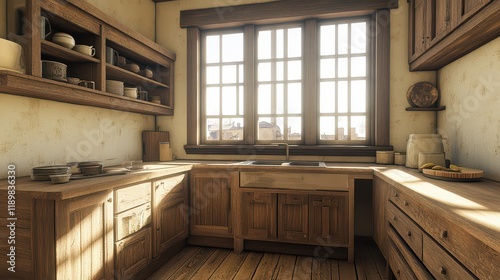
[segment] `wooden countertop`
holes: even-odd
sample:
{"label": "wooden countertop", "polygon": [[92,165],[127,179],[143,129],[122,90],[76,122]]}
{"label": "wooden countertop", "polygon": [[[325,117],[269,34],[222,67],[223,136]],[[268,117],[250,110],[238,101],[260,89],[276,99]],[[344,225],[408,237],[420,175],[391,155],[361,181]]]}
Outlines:
{"label": "wooden countertop", "polygon": [[457,226],[462,228],[468,233],[500,253],[500,183],[494,181],[483,179],[478,182],[453,182],[431,179],[424,176],[415,169],[411,169],[403,167],[393,166],[387,167],[373,166],[374,175],[396,187],[401,191],[417,198],[420,203],[436,212],[438,215],[443,216]]}

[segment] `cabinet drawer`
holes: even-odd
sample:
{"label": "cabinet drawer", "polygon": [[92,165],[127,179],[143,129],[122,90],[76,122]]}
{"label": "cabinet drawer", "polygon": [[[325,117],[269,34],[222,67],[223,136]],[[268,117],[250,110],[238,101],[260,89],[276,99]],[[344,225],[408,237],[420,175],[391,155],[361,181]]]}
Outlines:
{"label": "cabinet drawer", "polygon": [[185,174],[175,176],[156,181],[153,183],[155,188],[155,195],[158,202],[165,197],[168,197],[168,199],[181,198],[185,197],[186,185],[183,183],[186,178]]}
{"label": "cabinet drawer", "polygon": [[115,190],[115,213],[118,213],[124,211],[151,201],[151,184],[152,183],[149,182],[122,188]]}
{"label": "cabinet drawer", "polygon": [[267,171],[259,172],[240,172],[240,187],[245,188],[254,188],[289,189],[312,190],[327,190],[348,191],[348,174],[331,174],[313,173],[271,172]]}
{"label": "cabinet drawer", "polygon": [[119,214],[115,215],[115,240],[117,241],[138,231],[144,227],[151,222],[151,207],[150,203],[146,203],[146,204],[139,206]]}
{"label": "cabinet drawer", "polygon": [[389,244],[389,264],[392,270],[395,275],[396,279],[401,280],[415,280],[417,279],[412,272],[410,268],[403,257],[399,252],[394,243],[390,239]]}
{"label": "cabinet drawer", "polygon": [[115,279],[136,279],[138,273],[149,265],[152,259],[151,240],[151,228],[149,227],[139,232],[135,233],[135,234],[115,243],[115,252],[116,256],[115,261]]}
{"label": "cabinet drawer", "polygon": [[420,228],[409,218],[390,202],[387,205],[387,218],[389,222],[396,230],[403,239],[413,251],[418,258],[422,261],[422,242],[423,234]]}
{"label": "cabinet drawer", "polygon": [[436,279],[477,279],[472,275],[459,263],[445,251],[436,243],[429,237],[425,234],[423,241],[423,263]]}

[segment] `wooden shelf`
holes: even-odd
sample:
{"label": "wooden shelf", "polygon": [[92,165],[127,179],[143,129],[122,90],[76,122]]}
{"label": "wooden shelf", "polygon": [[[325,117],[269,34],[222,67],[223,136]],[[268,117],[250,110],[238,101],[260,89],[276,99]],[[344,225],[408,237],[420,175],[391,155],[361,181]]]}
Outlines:
{"label": "wooden shelf", "polygon": [[107,78],[110,79],[123,81],[127,84],[132,84],[143,87],[147,90],[151,90],[161,88],[169,88],[169,86],[165,84],[142,76],[138,74],[132,72],[110,64],[106,64],[106,68]]}
{"label": "wooden shelf", "polygon": [[446,106],[440,106],[436,107],[429,107],[425,108],[421,107],[408,107],[407,106],[406,111],[442,111],[446,109]]}
{"label": "wooden shelf", "polygon": [[151,115],[173,115],[173,108],[163,105],[108,93],[83,87],[24,74],[21,74],[10,71],[0,70],[0,92],[16,95],[36,98],[89,106]]}
{"label": "wooden shelf", "polygon": [[75,62],[88,62],[99,63],[100,60],[90,56],[82,54],[54,43],[46,40],[41,40],[41,46],[42,54],[52,56],[66,61]]}

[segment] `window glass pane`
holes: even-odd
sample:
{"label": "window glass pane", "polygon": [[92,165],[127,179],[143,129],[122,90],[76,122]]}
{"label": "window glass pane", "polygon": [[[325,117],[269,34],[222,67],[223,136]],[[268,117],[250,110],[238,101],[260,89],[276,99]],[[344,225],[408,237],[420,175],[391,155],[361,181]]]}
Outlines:
{"label": "window glass pane", "polygon": [[348,73],[348,58],[339,58],[338,61],[338,76],[339,78],[343,78],[347,77]]}
{"label": "window glass pane", "polygon": [[335,76],[335,59],[321,59],[320,62],[320,78],[334,78]]}
{"label": "window glass pane", "polygon": [[366,31],[366,25],[365,21],[360,23],[355,23],[351,24],[351,53],[366,53],[367,36]]}
{"label": "window glass pane", "polygon": [[228,62],[243,61],[243,33],[238,33],[236,34],[232,34],[222,35],[222,62]]}
{"label": "window glass pane", "polygon": [[208,63],[216,63],[220,62],[220,37],[219,35],[216,35],[212,36],[207,36],[206,39],[206,55],[205,55],[207,64]]}
{"label": "window glass pane", "polygon": [[320,55],[334,55],[335,53],[335,25],[325,25],[320,27]]}
{"label": "window glass pane", "polygon": [[237,100],[236,87],[234,86],[226,86],[222,88],[222,114],[225,115],[236,115],[237,104]]}
{"label": "window glass pane", "polygon": [[245,87],[241,86],[239,88],[239,115],[243,115],[244,113],[244,88]]}
{"label": "window glass pane", "polygon": [[338,112],[341,113],[347,113],[348,111],[348,86],[347,81],[339,81],[338,84]]}
{"label": "window glass pane", "polygon": [[283,58],[284,56],[284,31],[283,29],[279,29],[277,30],[276,31],[276,58]]}
{"label": "window glass pane", "polygon": [[219,87],[208,87],[206,90],[206,114],[209,116],[214,115],[216,116],[220,114],[220,91]]}
{"label": "window glass pane", "polygon": [[207,121],[206,126],[207,124],[207,132],[206,139],[209,140],[219,140],[219,119],[217,118],[208,118]]}
{"label": "window glass pane", "polygon": [[267,81],[271,81],[271,63],[259,63],[258,66],[258,81],[260,82]]}
{"label": "window glass pane", "polygon": [[282,140],[282,131],[281,127],[283,127],[283,118],[271,118],[267,117],[265,118],[259,118],[258,133],[258,139],[261,140]]}
{"label": "window glass pane", "polygon": [[236,65],[226,65],[222,67],[222,82],[223,84],[232,83],[236,83],[237,81],[237,76]]}
{"label": "window glass pane", "polygon": [[354,116],[352,117],[351,118],[351,140],[365,140],[366,138],[366,117],[364,116]]}
{"label": "window glass pane", "polygon": [[238,67],[239,80],[238,81],[239,83],[243,83],[244,81],[244,68],[243,64],[240,64]]}
{"label": "window glass pane", "polygon": [[276,87],[276,113],[279,114],[284,114],[284,85],[282,84],[277,84]]}
{"label": "window glass pane", "polygon": [[301,98],[301,88],[302,84],[300,83],[291,83],[289,84],[288,85],[288,106],[287,106],[289,115],[290,114],[300,114],[301,112],[301,103],[302,105]]}
{"label": "window glass pane", "polygon": [[265,31],[259,31],[258,34],[258,59],[270,59],[271,57],[271,33],[270,29]]}
{"label": "window glass pane", "polygon": [[277,62],[276,65],[276,81],[283,81],[284,79],[284,63],[282,62]]}
{"label": "window glass pane", "polygon": [[320,113],[334,113],[335,111],[335,82],[321,82],[320,85]]}
{"label": "window glass pane", "polygon": [[338,27],[338,53],[341,54],[347,54],[348,52],[348,46],[349,42],[348,37],[348,24],[339,24]]}
{"label": "window glass pane", "polygon": [[366,112],[366,81],[362,80],[358,81],[352,81],[351,84],[351,112],[356,113],[362,113]]}
{"label": "window glass pane", "polygon": [[351,60],[351,77],[365,77],[366,75],[366,57],[364,56],[360,57],[352,57]]}
{"label": "window glass pane", "polygon": [[348,140],[347,133],[348,135],[348,118],[344,116],[340,116],[339,118],[338,116],[338,126],[337,130],[338,140]]}
{"label": "window glass pane", "polygon": [[207,67],[205,73],[206,71],[206,83],[209,84],[219,84],[220,82],[220,67],[218,66],[214,66],[210,67]]}
{"label": "window glass pane", "polygon": [[258,113],[261,114],[270,114],[271,112],[271,85],[259,85],[258,88]]}
{"label": "window glass pane", "polygon": [[288,119],[287,140],[301,140],[302,122],[301,118],[299,117],[289,117]]}
{"label": "window glass pane", "polygon": [[292,29],[288,29],[288,57],[301,57],[302,53],[302,47],[301,49],[302,43],[302,32],[301,28],[290,28]]}
{"label": "window glass pane", "polygon": [[225,118],[221,121],[223,122],[222,133],[222,140],[242,140],[243,138],[243,119],[239,118]]}
{"label": "window glass pane", "polygon": [[301,61],[289,61],[287,71],[288,69],[288,80],[300,80],[302,75],[301,76],[302,71],[301,66]]}
{"label": "window glass pane", "polygon": [[325,116],[327,117],[320,117],[320,139],[323,140],[335,140],[335,117],[329,116]]}

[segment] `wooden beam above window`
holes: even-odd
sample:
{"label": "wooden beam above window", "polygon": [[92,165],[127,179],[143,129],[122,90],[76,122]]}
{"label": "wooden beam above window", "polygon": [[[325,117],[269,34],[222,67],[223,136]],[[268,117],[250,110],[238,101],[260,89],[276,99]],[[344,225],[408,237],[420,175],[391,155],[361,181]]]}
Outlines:
{"label": "wooden beam above window", "polygon": [[180,24],[181,28],[195,27],[202,28],[218,28],[240,26],[246,24],[268,24],[286,21],[293,21],[302,20],[313,17],[318,18],[326,17],[330,18],[335,17],[350,17],[370,14],[377,10],[384,9],[393,9],[398,7],[398,0],[357,0],[353,1],[339,0],[287,0],[262,3],[233,6],[229,6],[192,10],[181,11],[180,20]]}

